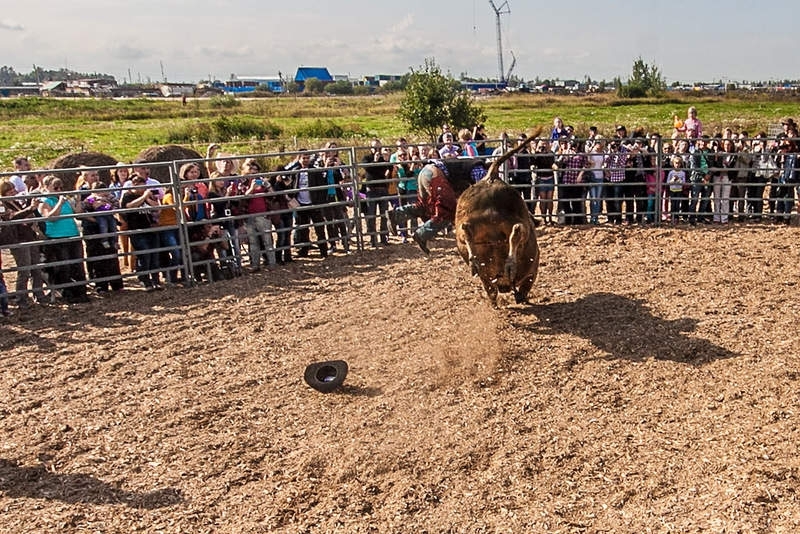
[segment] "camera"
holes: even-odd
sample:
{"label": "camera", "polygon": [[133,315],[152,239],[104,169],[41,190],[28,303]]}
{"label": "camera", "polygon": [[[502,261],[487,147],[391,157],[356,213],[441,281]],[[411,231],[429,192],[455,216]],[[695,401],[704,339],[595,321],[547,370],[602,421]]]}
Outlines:
{"label": "camera", "polygon": [[198,191],[197,188],[193,187],[190,189],[190,193],[193,194],[197,194]]}

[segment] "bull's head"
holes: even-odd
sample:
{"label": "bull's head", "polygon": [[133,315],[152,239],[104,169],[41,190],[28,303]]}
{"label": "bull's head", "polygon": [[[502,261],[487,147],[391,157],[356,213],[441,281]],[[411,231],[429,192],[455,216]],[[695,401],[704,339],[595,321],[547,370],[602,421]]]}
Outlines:
{"label": "bull's head", "polygon": [[473,276],[479,276],[484,283],[503,293],[516,289],[516,279],[520,250],[528,240],[528,231],[525,226],[519,223],[514,224],[509,230],[506,225],[474,227],[471,223],[461,223],[460,228],[464,236],[464,240],[468,256],[467,260]]}

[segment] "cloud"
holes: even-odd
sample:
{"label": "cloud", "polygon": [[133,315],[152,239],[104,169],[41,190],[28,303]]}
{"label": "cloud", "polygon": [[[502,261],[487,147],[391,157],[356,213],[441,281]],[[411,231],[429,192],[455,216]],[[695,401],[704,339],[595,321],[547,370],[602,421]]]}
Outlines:
{"label": "cloud", "polygon": [[24,31],[25,27],[22,24],[12,20],[6,19],[2,19],[0,22],[0,30],[19,31]]}
{"label": "cloud", "polygon": [[136,47],[124,44],[112,48],[111,52],[111,56],[115,58],[128,61],[142,59],[151,56],[151,51],[146,49]]}
{"label": "cloud", "polygon": [[201,55],[220,58],[235,58],[252,57],[254,54],[253,50],[248,46],[243,46],[238,48],[201,47],[200,51]]}

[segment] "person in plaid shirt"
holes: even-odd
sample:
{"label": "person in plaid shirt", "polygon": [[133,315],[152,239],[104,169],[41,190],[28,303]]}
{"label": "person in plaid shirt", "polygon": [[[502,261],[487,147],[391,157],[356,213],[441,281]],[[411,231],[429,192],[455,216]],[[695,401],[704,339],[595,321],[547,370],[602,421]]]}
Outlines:
{"label": "person in plaid shirt", "polygon": [[622,221],[621,206],[620,200],[623,196],[625,175],[629,153],[624,150],[620,150],[621,146],[620,141],[616,139],[609,143],[609,150],[605,161],[604,166],[609,184],[607,191],[606,203],[609,222],[620,225]]}
{"label": "person in plaid shirt", "polygon": [[584,183],[584,173],[588,165],[588,160],[585,154],[578,152],[578,143],[573,140],[567,139],[560,143],[561,151],[556,161],[557,168],[564,170],[560,173],[559,196],[559,204],[565,215],[565,225],[585,224]]}

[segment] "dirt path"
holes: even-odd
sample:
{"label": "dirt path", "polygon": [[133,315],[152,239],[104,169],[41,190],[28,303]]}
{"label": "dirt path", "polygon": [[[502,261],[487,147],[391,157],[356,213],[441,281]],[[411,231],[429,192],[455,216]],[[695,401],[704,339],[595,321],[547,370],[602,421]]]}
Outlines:
{"label": "dirt path", "polygon": [[[49,308],[0,324],[0,532],[27,532],[795,532],[800,530],[800,371],[798,283],[800,279],[800,232],[797,228],[744,226],[727,229],[542,229],[542,264],[530,305],[491,310],[448,239],[438,241],[430,260],[409,245],[316,261],[189,290],[129,294],[72,308]],[[351,365],[344,387],[326,396],[311,389],[301,379],[307,363],[339,357]]]}

